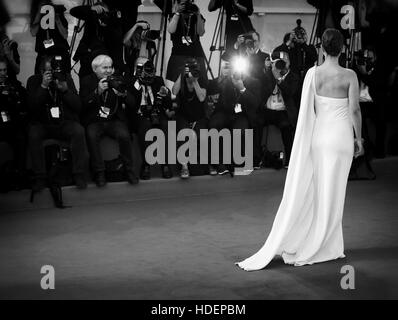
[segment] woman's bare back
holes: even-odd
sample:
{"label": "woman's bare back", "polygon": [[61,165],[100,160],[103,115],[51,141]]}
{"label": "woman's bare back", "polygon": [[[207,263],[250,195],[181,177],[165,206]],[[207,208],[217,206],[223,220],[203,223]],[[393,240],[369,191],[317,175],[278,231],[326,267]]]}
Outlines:
{"label": "woman's bare back", "polygon": [[317,95],[326,97],[335,98],[348,98],[349,94],[350,80],[352,71],[339,66],[329,65],[324,64],[316,68],[315,82],[316,92]]}

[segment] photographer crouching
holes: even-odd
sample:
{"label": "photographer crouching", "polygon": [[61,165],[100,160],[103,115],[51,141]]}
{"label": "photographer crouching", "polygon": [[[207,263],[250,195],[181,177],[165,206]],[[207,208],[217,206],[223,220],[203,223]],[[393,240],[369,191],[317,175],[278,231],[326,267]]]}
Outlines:
{"label": "photographer crouching", "polygon": [[28,102],[30,114],[32,120],[29,129],[28,138],[33,170],[35,175],[35,179],[31,190],[36,192],[41,191],[46,185],[46,178],[45,159],[43,143],[45,139],[52,138],[66,140],[70,143],[73,165],[73,171],[75,184],[79,189],[83,189],[87,187],[87,183],[85,178],[85,174],[87,167],[87,149],[84,130],[79,121],[79,114],[81,110],[81,103],[71,76],[65,72],[65,66],[66,64],[61,56],[44,57],[40,65],[41,74],[30,77],[27,84]]}
{"label": "photographer crouching", "polygon": [[[244,143],[253,143],[244,141],[245,133],[245,129],[253,128],[256,123],[257,117],[257,110],[260,103],[261,89],[260,82],[248,74],[249,66],[247,59],[239,56],[234,57],[227,53],[224,53],[221,58],[221,72],[220,77],[214,80],[214,86],[219,95],[218,101],[214,111],[209,121],[209,128],[213,128],[220,131],[225,128],[230,130],[237,129],[241,130],[242,151],[245,149]],[[214,164],[210,169],[210,174],[218,174],[222,175],[230,172],[232,168],[228,168],[221,160],[220,165]],[[223,150],[220,142],[220,156]],[[227,155],[223,155],[223,160]]]}
{"label": "photographer crouching", "polygon": [[[178,106],[176,118],[177,122],[177,130],[179,131],[183,129],[191,129],[195,131],[196,137],[200,137],[199,133],[201,129],[207,129],[206,106],[207,89],[206,88],[206,81],[200,71],[200,67],[198,61],[193,58],[185,60],[185,67],[183,72],[179,76],[172,89],[173,94],[177,96],[177,100]],[[190,173],[188,163],[181,163],[181,168],[180,177],[185,179],[190,177]]]}
{"label": "photographer crouching", "polygon": [[[0,140],[8,143],[13,150],[14,155],[15,173],[15,181],[13,181],[13,189],[20,189],[22,183],[22,179],[25,174],[26,152],[26,133],[25,131],[27,118],[26,101],[26,92],[25,90],[18,81],[8,78],[8,61],[0,57]],[[6,186],[9,188],[12,186]]]}
{"label": "photographer crouching", "polygon": [[104,55],[99,55],[92,61],[92,69],[94,73],[82,79],[80,93],[83,105],[82,119],[86,127],[87,134],[87,138],[91,159],[92,168],[95,174],[95,181],[98,187],[106,186],[105,167],[100,147],[100,141],[102,136],[106,135],[117,140],[119,144],[120,153],[124,163],[127,180],[130,184],[137,184],[139,181],[133,170],[132,142],[130,136],[127,123],[126,108],[133,108],[134,103],[134,99],[127,90],[127,85],[123,78],[119,76],[114,76],[113,60],[108,56]]}
{"label": "photographer crouching", "polygon": [[[150,143],[144,139],[146,134],[151,128],[158,128],[162,130],[167,137],[168,123],[169,118],[172,114],[172,104],[170,91],[165,86],[163,78],[155,75],[155,67],[151,61],[146,61],[143,65],[141,70],[133,77],[129,89],[135,99],[134,107],[128,111],[130,125],[131,129],[136,131],[138,135],[141,154],[143,161],[140,174],[141,180],[149,180],[151,177],[150,166],[146,161],[145,156],[145,152]],[[172,169],[166,164],[161,166],[162,170],[162,177],[168,179],[172,177]],[[167,154],[164,158],[168,159]]]}

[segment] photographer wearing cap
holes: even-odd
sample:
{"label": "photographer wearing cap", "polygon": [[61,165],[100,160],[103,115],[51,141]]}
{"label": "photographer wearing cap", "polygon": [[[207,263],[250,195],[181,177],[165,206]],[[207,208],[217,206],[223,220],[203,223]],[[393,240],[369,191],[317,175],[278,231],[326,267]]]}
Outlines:
{"label": "photographer wearing cap", "polygon": [[272,124],[276,126],[281,130],[283,143],[285,148],[286,157],[284,166],[288,166],[293,143],[294,129],[296,125],[298,114],[297,102],[295,98],[300,85],[300,80],[297,74],[290,71],[288,61],[287,53],[283,53],[273,52],[272,69],[265,73],[262,82],[262,107],[259,109],[258,120],[259,127],[255,130],[255,162],[261,158],[261,139],[263,126]]}
{"label": "photographer wearing cap", "polygon": [[[155,75],[155,68],[152,62],[147,60],[143,65],[141,72],[134,76],[130,82],[128,89],[132,94],[135,100],[134,107],[128,110],[128,116],[130,128],[136,132],[138,136],[141,154],[143,161],[140,174],[141,180],[148,180],[151,178],[150,165],[146,162],[145,155],[146,149],[151,143],[145,140],[146,133],[152,128],[158,128],[162,130],[167,137],[168,123],[169,118],[172,114],[172,108],[171,93],[165,86],[163,78]],[[169,165],[166,164],[161,166],[163,178],[168,179],[172,177],[172,171]],[[165,159],[168,159],[167,154]]]}
{"label": "photographer wearing cap", "polygon": [[[177,102],[178,106],[176,118],[177,120],[177,130],[179,131],[183,129],[193,129],[195,132],[198,140],[200,129],[207,129],[206,108],[206,101],[207,93],[206,82],[200,70],[200,67],[196,59],[190,58],[185,61],[185,66],[184,70],[179,76],[172,89],[173,94],[177,96]],[[186,163],[181,163],[181,168],[180,177],[184,179],[189,178],[190,174],[188,164]],[[183,142],[180,143],[182,146]]]}
{"label": "photographer wearing cap", "polygon": [[20,58],[18,50],[18,43],[8,37],[6,33],[4,28],[0,26],[0,58],[7,60],[7,68],[8,68],[7,72],[9,80],[17,80],[17,76],[20,71]]}
{"label": "photographer wearing cap", "polygon": [[[65,17],[65,13],[66,9],[64,5],[56,5],[53,0],[32,0],[30,16],[31,20],[30,27],[31,34],[36,38],[35,46],[35,50],[37,53],[35,68],[35,74],[40,74],[40,64],[45,56],[50,56],[61,55],[66,64],[69,59],[69,44],[67,40],[68,36],[68,23]],[[43,29],[41,21],[45,14],[41,13],[42,6],[49,6],[53,7],[55,14],[55,19],[54,28]],[[69,61],[65,68],[70,69]]]}
{"label": "photographer wearing cap", "polygon": [[79,116],[81,109],[81,103],[71,76],[64,70],[65,66],[61,56],[44,57],[40,65],[41,74],[30,77],[27,84],[28,102],[30,114],[32,121],[29,127],[29,131],[28,135],[30,152],[32,160],[32,166],[35,176],[35,180],[32,190],[39,191],[45,187],[45,178],[46,174],[43,141],[49,138],[61,139],[70,142],[73,164],[73,172],[76,186],[81,189],[86,188],[85,174],[87,167],[87,149],[84,130],[79,121]]}
{"label": "photographer wearing cap", "polygon": [[84,33],[74,56],[74,61],[80,61],[80,67],[79,74],[80,80],[86,76],[92,73],[91,64],[94,58],[100,55],[109,55],[113,61],[115,70],[120,73],[124,72],[123,51],[123,15],[121,10],[112,5],[112,0],[96,2],[93,6],[85,5],[75,7],[70,10],[70,14],[74,17],[85,21]]}
{"label": "photographer wearing cap", "polygon": [[253,0],[210,0],[208,7],[208,11],[212,12],[224,6],[226,13],[226,26],[225,30],[226,42],[226,51],[230,51],[234,49],[234,44],[236,40],[239,35],[247,33],[254,30],[253,26],[249,17],[253,14]]}
{"label": "photographer wearing cap", "polygon": [[121,156],[123,160],[126,172],[127,181],[131,184],[138,184],[138,179],[133,171],[132,143],[127,123],[126,109],[134,107],[134,99],[131,94],[127,91],[127,83],[122,77],[114,75],[114,71],[112,59],[108,56],[104,55],[100,55],[92,61],[92,69],[94,73],[82,79],[80,93],[83,105],[82,119],[86,127],[88,147],[90,152],[92,168],[95,175],[95,181],[98,187],[102,187],[106,185],[105,170],[105,166],[100,147],[100,141],[103,135],[107,135],[118,141]]}
{"label": "photographer wearing cap", "polygon": [[166,79],[175,82],[183,70],[185,62],[188,58],[194,58],[198,61],[202,76],[207,78],[207,71],[205,63],[205,55],[199,38],[205,34],[205,19],[201,14],[199,8],[194,4],[192,0],[177,0],[175,8],[175,12],[170,21],[168,31],[170,34],[173,45],[171,55],[168,62]]}
{"label": "photographer wearing cap", "polygon": [[[248,71],[249,67],[247,59],[238,56],[234,57],[227,53],[222,54],[221,71],[221,76],[208,86],[215,87],[219,95],[218,102],[216,103],[215,110],[209,121],[209,128],[213,128],[219,130],[226,128],[231,130],[240,128],[242,136],[242,145],[245,143],[244,138],[244,129],[253,128],[256,123],[257,116],[257,112],[261,99],[261,84],[258,80],[249,76]],[[228,173],[229,169],[222,164],[218,168],[218,173],[223,174]],[[214,168],[211,168],[211,174],[215,174]],[[222,153],[222,147],[220,143],[220,156]]]}
{"label": "photographer wearing cap", "polygon": [[25,173],[26,153],[26,133],[25,131],[27,119],[26,100],[26,91],[17,80],[10,79],[8,76],[8,61],[1,57],[0,58],[0,140],[8,143],[13,150],[16,173],[16,180],[13,187],[17,189],[20,188],[21,180]]}

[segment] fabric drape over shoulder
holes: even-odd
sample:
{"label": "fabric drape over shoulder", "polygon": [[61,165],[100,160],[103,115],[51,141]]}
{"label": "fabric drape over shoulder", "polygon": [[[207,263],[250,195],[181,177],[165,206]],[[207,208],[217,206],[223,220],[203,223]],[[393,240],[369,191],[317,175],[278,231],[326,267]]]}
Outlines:
{"label": "fabric drape over shoulder", "polygon": [[307,73],[304,81],[299,114],[293,147],[282,200],[273,224],[272,230],[267,240],[261,249],[257,253],[238,264],[241,268],[256,270],[264,268],[273,259],[275,255],[281,255],[294,253],[299,243],[304,237],[307,230],[293,227],[298,224],[307,225],[312,220],[313,212],[313,204],[311,195],[314,191],[313,180],[314,169],[311,157],[311,142],[316,118],[315,113],[315,92],[314,83],[315,67],[312,67]]}

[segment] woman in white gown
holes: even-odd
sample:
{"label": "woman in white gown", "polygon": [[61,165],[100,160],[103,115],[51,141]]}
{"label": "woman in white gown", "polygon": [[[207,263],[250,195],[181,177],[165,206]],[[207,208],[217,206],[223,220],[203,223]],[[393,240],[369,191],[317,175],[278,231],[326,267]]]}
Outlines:
{"label": "woman in white gown", "polygon": [[259,251],[247,259],[236,264],[246,271],[262,270],[275,256],[280,255],[285,263],[300,266],[332,260],[345,257],[342,227],[342,220],[348,175],[353,158],[363,154],[363,142],[361,138],[361,115],[359,105],[359,89],[356,74],[351,70],[340,67],[338,61],[343,45],[344,38],[339,31],[334,29],[327,29],[322,36],[322,49],[326,60],[321,66],[312,68],[308,71],[304,81],[299,117],[282,200],[267,241]]}

